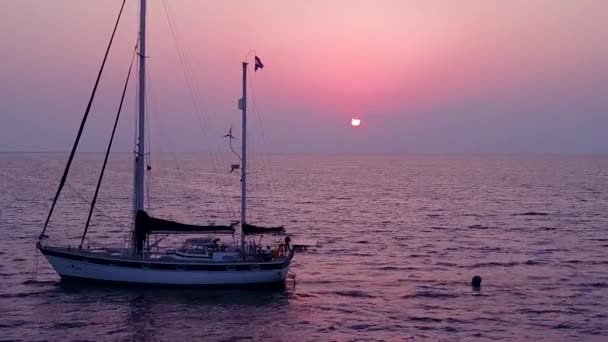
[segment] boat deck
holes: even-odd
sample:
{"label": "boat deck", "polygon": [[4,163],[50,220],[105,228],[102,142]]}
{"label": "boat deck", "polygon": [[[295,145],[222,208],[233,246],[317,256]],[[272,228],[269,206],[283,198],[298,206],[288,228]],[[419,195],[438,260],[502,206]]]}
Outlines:
{"label": "boat deck", "polygon": [[97,249],[81,249],[69,247],[62,247],[40,246],[41,251],[45,254],[60,254],[86,260],[91,259],[102,259],[110,261],[114,260],[118,262],[159,263],[174,264],[228,264],[232,265],[258,263],[258,264],[271,263],[282,263],[289,259],[289,255],[278,257],[270,257],[266,254],[260,254],[248,255],[242,260],[237,260],[221,261],[203,257],[199,258],[182,258],[172,252],[160,253],[144,253],[140,255],[134,255],[129,249],[115,249],[111,248]]}

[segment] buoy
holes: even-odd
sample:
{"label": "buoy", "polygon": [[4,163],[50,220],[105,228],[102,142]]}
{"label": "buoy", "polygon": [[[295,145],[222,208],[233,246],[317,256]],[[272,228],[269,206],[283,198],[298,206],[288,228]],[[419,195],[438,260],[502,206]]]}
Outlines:
{"label": "buoy", "polygon": [[481,287],[482,278],[479,275],[476,275],[472,278],[471,285],[474,289],[480,289]]}

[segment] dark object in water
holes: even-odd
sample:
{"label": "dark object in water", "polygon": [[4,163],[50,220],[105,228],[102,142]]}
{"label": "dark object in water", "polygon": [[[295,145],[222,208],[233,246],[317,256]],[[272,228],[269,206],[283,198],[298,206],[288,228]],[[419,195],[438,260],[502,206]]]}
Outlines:
{"label": "dark object in water", "polygon": [[474,289],[480,289],[481,287],[482,278],[480,276],[476,275],[472,278],[471,285]]}

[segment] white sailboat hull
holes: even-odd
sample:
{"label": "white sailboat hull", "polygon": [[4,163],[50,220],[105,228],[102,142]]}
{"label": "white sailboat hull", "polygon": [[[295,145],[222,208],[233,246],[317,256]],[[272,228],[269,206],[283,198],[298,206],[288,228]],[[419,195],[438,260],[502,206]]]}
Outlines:
{"label": "white sailboat hull", "polygon": [[[270,267],[257,263],[245,263],[218,265],[206,264],[206,265],[220,270],[190,270],[194,268],[205,268],[205,264],[174,264],[139,261],[120,262],[116,259],[84,258],[77,260],[78,253],[65,256],[58,255],[41,249],[46,258],[62,279],[132,284],[171,286],[208,286],[270,285],[284,284],[289,268],[289,259],[280,264],[274,263],[270,266],[274,269],[263,269]],[[158,269],[158,267],[172,268],[174,269]],[[103,260],[103,264],[96,260]],[[129,266],[120,265],[121,263]]]}
{"label": "white sailboat hull", "polygon": [[[107,163],[128,83],[124,87],[119,109],[108,145],[84,232],[78,249],[43,246],[46,229],[67,177],[85,125],[108,54],[124,7],[123,3],[91,96],[52,205],[39,238],[37,246],[62,279],[76,279],[90,281],[122,283],[127,284],[197,286],[250,285],[281,284],[285,281],[295,249],[291,250],[288,256],[284,255],[288,240],[271,254],[265,254],[260,251],[247,253],[245,246],[247,202],[247,82],[248,62],[242,62],[243,81],[242,86],[243,95],[238,104],[242,112],[242,144],[240,155],[229,145],[231,150],[239,157],[241,173],[241,241],[237,258],[224,258],[220,260],[188,260],[188,255],[178,259],[167,254],[149,255],[144,245],[151,234],[171,234],[206,233],[218,231],[234,233],[236,223],[229,225],[192,225],[151,217],[145,212],[146,192],[145,187],[149,165],[146,132],[147,105],[146,82],[146,0],[140,0],[139,38],[136,52],[139,57],[138,116],[136,131],[136,150],[134,174],[134,216],[132,242],[132,249],[135,255],[98,250],[81,250],[89,224]],[[270,234],[285,230],[281,227],[258,227],[248,225],[253,234]],[[255,55],[255,70],[264,67],[259,58]],[[219,249],[216,248],[213,255],[219,258]],[[229,141],[234,138],[229,131]]]}

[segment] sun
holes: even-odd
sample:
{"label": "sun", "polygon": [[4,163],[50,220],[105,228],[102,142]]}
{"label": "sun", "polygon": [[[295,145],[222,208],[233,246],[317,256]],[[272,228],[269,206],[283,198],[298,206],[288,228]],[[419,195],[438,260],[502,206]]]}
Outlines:
{"label": "sun", "polygon": [[357,127],[361,124],[361,120],[357,118],[352,118],[351,121],[351,126],[356,127]]}

